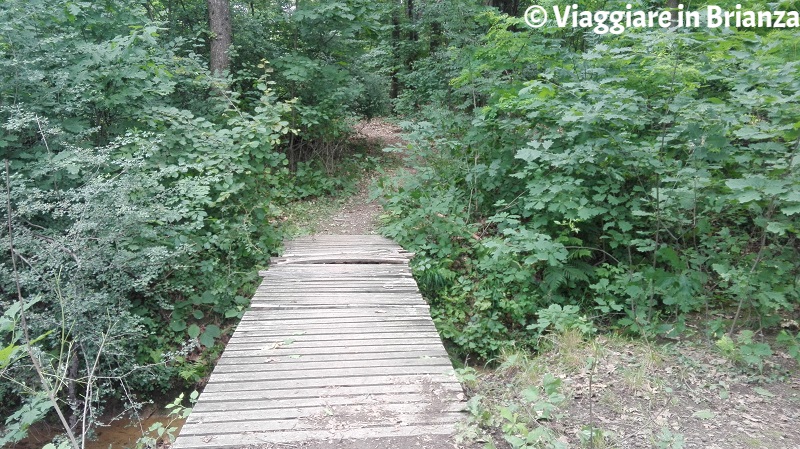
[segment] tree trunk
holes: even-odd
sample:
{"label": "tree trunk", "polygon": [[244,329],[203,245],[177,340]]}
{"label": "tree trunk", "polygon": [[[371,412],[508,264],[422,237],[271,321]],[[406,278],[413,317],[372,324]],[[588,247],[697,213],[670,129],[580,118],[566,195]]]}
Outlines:
{"label": "tree trunk", "polygon": [[442,27],[441,23],[437,21],[432,21],[430,27],[431,25],[431,34],[429,48],[430,54],[434,53],[437,48],[442,44],[443,35]]}
{"label": "tree trunk", "polygon": [[392,14],[392,36],[393,66],[391,74],[390,99],[395,99],[398,97],[400,88],[399,89],[398,69],[400,57],[400,40],[401,36],[400,29],[400,23],[396,9]]}
{"label": "tree trunk", "polygon": [[228,69],[230,64],[228,52],[232,42],[232,35],[230,9],[228,0],[207,0],[210,29],[212,33],[210,47],[210,69],[213,75],[220,76]]}
{"label": "tree trunk", "polygon": [[667,6],[671,11],[671,28],[678,26],[679,16],[679,0],[667,0]]}
{"label": "tree trunk", "polygon": [[409,23],[409,40],[413,42],[418,41],[419,37],[416,28],[416,15],[415,8],[413,0],[407,0],[406,4],[407,8],[407,16]]}
{"label": "tree trunk", "polygon": [[500,11],[513,17],[517,17],[519,13],[519,0],[491,0],[487,3],[491,6],[498,8]]}

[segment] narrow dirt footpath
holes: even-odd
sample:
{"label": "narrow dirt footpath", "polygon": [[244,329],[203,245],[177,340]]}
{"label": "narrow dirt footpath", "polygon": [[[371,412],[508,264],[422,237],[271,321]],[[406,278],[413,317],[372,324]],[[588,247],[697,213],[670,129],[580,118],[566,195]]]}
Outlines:
{"label": "narrow dirt footpath", "polygon": [[[359,184],[357,194],[346,200],[339,211],[335,213],[328,223],[320,223],[318,227],[318,233],[325,235],[360,235],[377,234],[378,218],[383,208],[375,201],[369,201],[369,192],[371,184],[381,175],[372,173],[362,179]],[[356,126],[358,140],[363,139],[367,145],[380,149],[401,143],[400,128],[379,120],[374,120],[368,123],[361,123]]]}

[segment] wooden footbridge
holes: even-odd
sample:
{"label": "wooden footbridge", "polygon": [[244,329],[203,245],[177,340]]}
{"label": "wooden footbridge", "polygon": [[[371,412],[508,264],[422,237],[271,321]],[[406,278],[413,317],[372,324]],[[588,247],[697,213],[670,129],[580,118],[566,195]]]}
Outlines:
{"label": "wooden footbridge", "polygon": [[393,242],[378,236],[313,236],[287,242],[285,256],[274,259],[243,318],[232,337],[173,448],[178,449],[204,448],[405,449],[443,449],[456,447],[452,441],[456,422],[462,418],[464,406],[461,387],[454,377],[452,366],[408,267],[409,254]]}

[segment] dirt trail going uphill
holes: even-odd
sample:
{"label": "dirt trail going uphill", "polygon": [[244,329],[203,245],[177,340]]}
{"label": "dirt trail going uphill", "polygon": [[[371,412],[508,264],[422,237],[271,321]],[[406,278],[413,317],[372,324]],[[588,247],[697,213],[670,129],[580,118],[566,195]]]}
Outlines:
{"label": "dirt trail going uphill", "polygon": [[[377,234],[378,217],[382,211],[381,206],[375,201],[370,201],[369,196],[370,185],[381,175],[374,173],[369,173],[360,181],[357,193],[346,201],[338,212],[334,214],[329,223],[321,223],[318,227],[318,234],[331,235],[358,235]],[[379,149],[399,144],[401,132],[398,127],[380,120],[359,123],[356,127],[357,135],[356,139],[362,139],[368,146]]]}

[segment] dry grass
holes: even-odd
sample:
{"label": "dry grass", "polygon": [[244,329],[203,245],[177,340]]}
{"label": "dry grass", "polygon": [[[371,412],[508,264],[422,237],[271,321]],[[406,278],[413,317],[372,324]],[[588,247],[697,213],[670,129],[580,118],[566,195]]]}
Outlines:
{"label": "dry grass", "polygon": [[[499,368],[480,373],[474,384],[474,394],[480,397],[474,409],[484,414],[472,417],[472,441],[481,440],[489,447],[512,448],[504,436],[510,431],[520,435],[540,429],[547,437],[537,443],[518,447],[619,448],[702,448],[715,449],[778,448],[800,448],[800,430],[796,425],[800,416],[800,384],[791,380],[797,378],[797,366],[787,378],[776,376],[768,381],[754,373],[744,371],[720,355],[715,347],[700,342],[665,345],[610,336],[599,336],[588,340],[575,331],[551,336],[541,343],[548,349],[537,355],[518,351],[507,351],[501,354]],[[545,420],[536,410],[549,401],[555,411]],[[545,393],[547,381],[553,386],[556,379],[558,395],[548,397]],[[514,410],[515,424],[503,417],[500,411],[504,408]],[[537,400],[531,401],[531,391],[538,392]]]}

